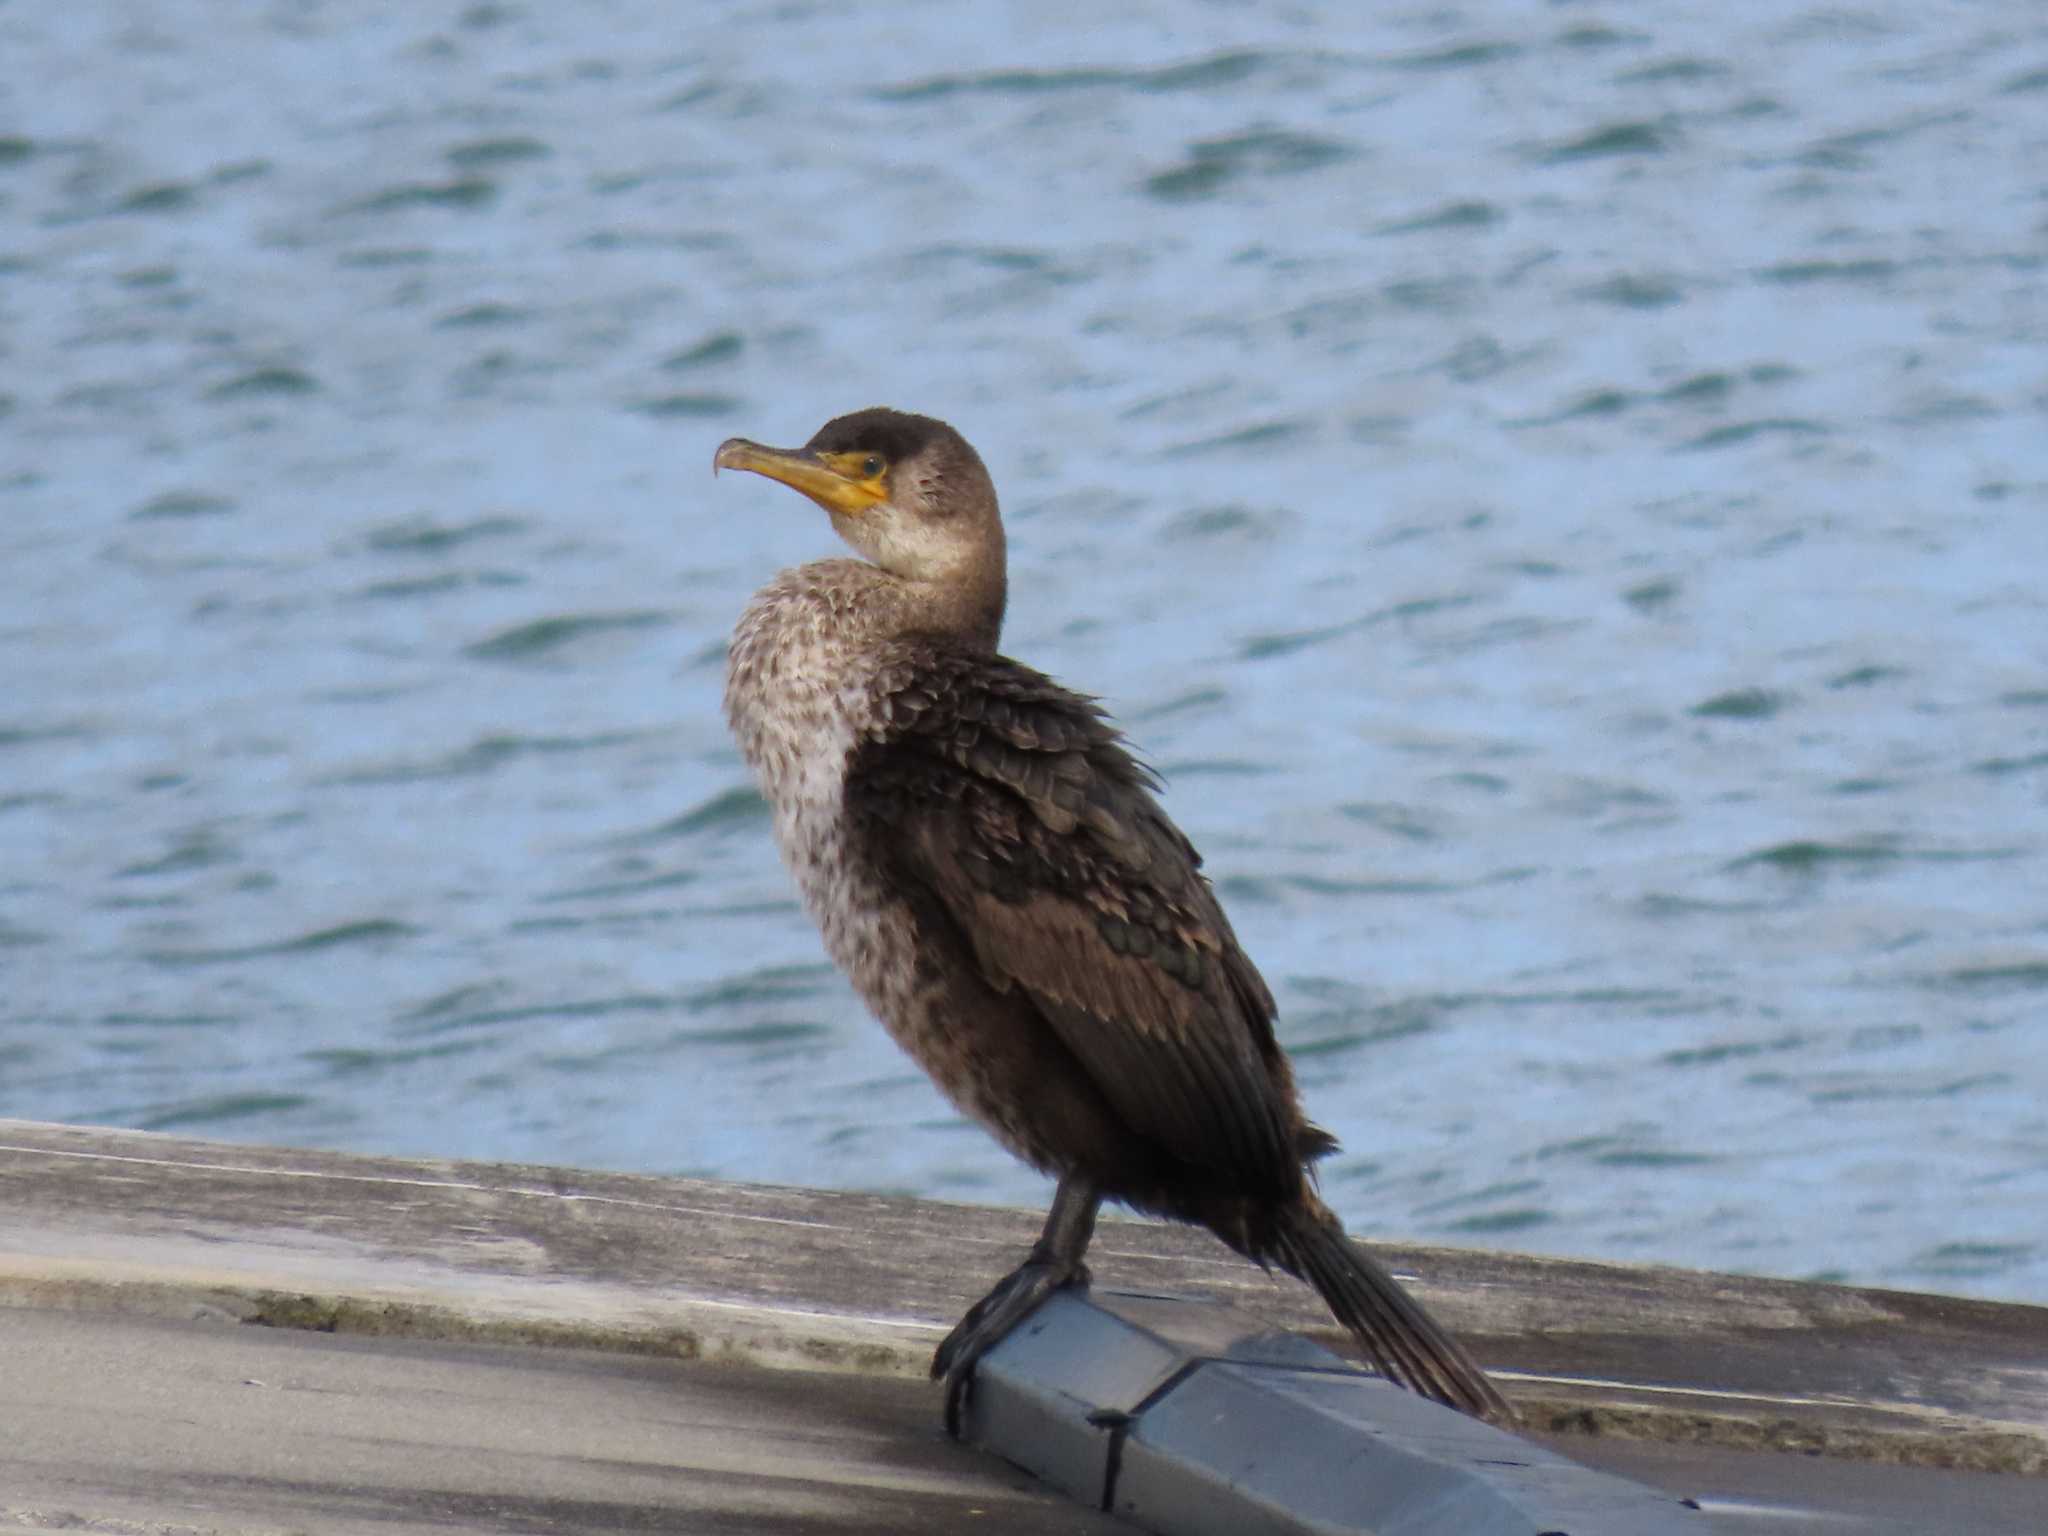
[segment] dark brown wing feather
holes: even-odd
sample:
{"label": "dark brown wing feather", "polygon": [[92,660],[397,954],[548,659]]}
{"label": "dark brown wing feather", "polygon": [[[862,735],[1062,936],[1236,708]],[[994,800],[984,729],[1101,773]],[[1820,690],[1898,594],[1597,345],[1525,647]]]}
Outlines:
{"label": "dark brown wing feather", "polygon": [[880,674],[887,734],[857,751],[845,788],[848,808],[899,878],[922,885],[957,926],[992,986],[1025,993],[1127,1123],[1183,1163],[1209,1169],[1243,1191],[1281,1195],[1297,1187],[1302,1156],[1321,1150],[1320,1134],[1302,1126],[1274,1034],[1272,996],[1238,944],[1204,876],[1196,852],[1153,799],[1153,776],[1127,752],[1093,703],[1014,661],[910,644]]}

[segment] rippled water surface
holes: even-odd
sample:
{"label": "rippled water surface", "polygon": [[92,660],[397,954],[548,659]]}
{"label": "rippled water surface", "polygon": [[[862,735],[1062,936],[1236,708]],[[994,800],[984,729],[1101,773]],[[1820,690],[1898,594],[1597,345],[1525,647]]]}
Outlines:
{"label": "rippled water surface", "polygon": [[160,4],[0,5],[0,1113],[369,1150],[571,1162],[1037,1203],[1045,1187],[948,1110],[823,963],[717,712],[724,633],[752,587],[833,542],[806,502],[759,480],[707,474],[722,436],[798,442],[834,412],[882,401],[951,417],[983,448],[1012,522],[1012,652],[1106,698],[1152,760],[1275,991],[1314,1113],[1345,1139],[1326,1191],[1364,1232],[2048,1299],[2048,55],[2038,4],[1131,6],[1084,30],[1030,6]]}

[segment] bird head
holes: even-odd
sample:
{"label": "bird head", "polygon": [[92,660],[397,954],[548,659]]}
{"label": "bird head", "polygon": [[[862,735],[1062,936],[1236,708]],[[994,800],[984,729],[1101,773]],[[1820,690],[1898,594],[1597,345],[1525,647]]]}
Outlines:
{"label": "bird head", "polygon": [[772,448],[738,437],[718,447],[713,468],[747,470],[791,486],[825,509],[840,537],[876,566],[910,582],[948,584],[987,580],[991,566],[999,583],[1004,565],[1004,540],[994,486],[978,454],[954,428],[937,419],[884,408],[869,408],[830,420],[800,449]]}

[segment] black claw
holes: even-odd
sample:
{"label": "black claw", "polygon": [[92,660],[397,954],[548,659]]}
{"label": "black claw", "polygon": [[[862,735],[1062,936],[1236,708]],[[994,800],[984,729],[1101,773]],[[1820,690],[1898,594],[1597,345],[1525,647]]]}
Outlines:
{"label": "black claw", "polygon": [[1035,1252],[1033,1258],[1004,1278],[987,1295],[973,1305],[935,1352],[930,1373],[946,1382],[945,1420],[948,1434],[959,1439],[964,1410],[971,1397],[974,1372],[979,1360],[1013,1331],[1053,1292],[1074,1285],[1086,1286],[1090,1275],[1083,1264],[1046,1259]]}
{"label": "black claw", "polygon": [[1092,1181],[1070,1174],[1060,1181],[1040,1238],[1028,1259],[973,1305],[935,1351],[930,1374],[946,1382],[945,1421],[949,1436],[960,1438],[964,1410],[970,1399],[977,1362],[1055,1291],[1070,1285],[1086,1286],[1090,1275],[1083,1260],[1091,1236],[1100,1196]]}
{"label": "black claw", "polygon": [[965,1370],[955,1377],[948,1377],[945,1395],[945,1426],[948,1437],[957,1440],[962,1438],[961,1428],[963,1416],[972,1387],[972,1370]]}

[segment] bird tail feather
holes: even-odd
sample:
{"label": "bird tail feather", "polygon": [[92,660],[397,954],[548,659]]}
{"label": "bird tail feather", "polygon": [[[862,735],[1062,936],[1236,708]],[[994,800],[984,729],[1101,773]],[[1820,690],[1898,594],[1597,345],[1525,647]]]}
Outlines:
{"label": "bird tail feather", "polygon": [[1314,1286],[1336,1317],[1357,1339],[1372,1366],[1389,1379],[1425,1397],[1480,1418],[1503,1424],[1515,1423],[1514,1411],[1471,1358],[1405,1291],[1391,1273],[1347,1237],[1336,1217],[1312,1199],[1289,1208],[1278,1222],[1275,1255],[1283,1267]]}

